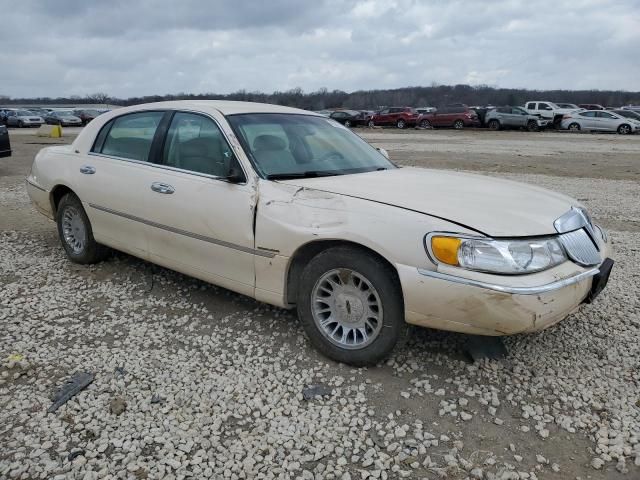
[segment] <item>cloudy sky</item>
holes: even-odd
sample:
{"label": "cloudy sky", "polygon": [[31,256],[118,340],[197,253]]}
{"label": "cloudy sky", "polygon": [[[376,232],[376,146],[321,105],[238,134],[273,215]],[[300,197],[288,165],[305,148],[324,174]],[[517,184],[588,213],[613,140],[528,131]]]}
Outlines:
{"label": "cloudy sky", "polygon": [[640,0],[503,0],[487,1],[465,0],[156,0],[58,0],[54,1],[0,0],[0,94],[15,97],[84,95],[100,91],[119,97],[186,92],[201,93],[207,92],[228,93],[242,89],[267,92],[298,87],[308,91],[320,88],[351,90],[454,83],[487,84],[503,87],[640,90]]}

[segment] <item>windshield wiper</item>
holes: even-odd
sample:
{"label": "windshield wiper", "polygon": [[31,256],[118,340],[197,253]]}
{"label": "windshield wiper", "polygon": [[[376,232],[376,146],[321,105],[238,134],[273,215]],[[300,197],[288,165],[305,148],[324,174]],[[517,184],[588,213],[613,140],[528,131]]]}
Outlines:
{"label": "windshield wiper", "polygon": [[335,176],[343,174],[338,172],[324,171],[305,171],[303,172],[287,172],[270,174],[266,175],[266,179],[273,180],[295,179],[298,178],[311,178],[318,177]]}

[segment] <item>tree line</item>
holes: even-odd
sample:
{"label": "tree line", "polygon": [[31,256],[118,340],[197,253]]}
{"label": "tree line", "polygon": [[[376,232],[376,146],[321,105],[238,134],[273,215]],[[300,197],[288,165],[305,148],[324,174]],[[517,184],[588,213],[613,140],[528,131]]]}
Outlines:
{"label": "tree line", "polygon": [[360,90],[349,93],[339,90],[329,90],[325,88],[310,92],[305,92],[300,88],[270,93],[254,92],[243,90],[228,94],[205,93],[201,94],[184,93],[135,97],[123,99],[113,97],[105,93],[98,93],[84,97],[75,96],[65,97],[12,98],[0,95],[0,104],[6,105],[17,104],[31,104],[36,105],[85,103],[90,104],[107,104],[127,106],[143,103],[173,100],[230,100],[269,103],[312,110],[319,110],[336,108],[367,109],[373,110],[387,106],[439,107],[455,103],[463,103],[471,106],[486,105],[522,105],[529,100],[543,100],[578,104],[583,103],[593,103],[608,106],[620,106],[628,104],[640,104],[640,92],[605,90],[541,90],[500,88],[484,85],[477,86],[463,85],[434,85],[428,86],[406,87],[394,89]]}

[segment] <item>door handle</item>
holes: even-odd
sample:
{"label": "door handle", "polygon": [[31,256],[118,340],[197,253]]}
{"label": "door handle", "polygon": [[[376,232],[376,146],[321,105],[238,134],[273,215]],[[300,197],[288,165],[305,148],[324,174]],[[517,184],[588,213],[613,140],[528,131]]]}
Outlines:
{"label": "door handle", "polygon": [[158,182],[153,182],[151,185],[151,190],[158,193],[165,194],[172,194],[176,191],[175,190],[172,186],[164,183]]}
{"label": "door handle", "polygon": [[80,172],[83,174],[94,174],[96,173],[96,169],[92,166],[86,165],[82,165],[84,166],[80,167]]}

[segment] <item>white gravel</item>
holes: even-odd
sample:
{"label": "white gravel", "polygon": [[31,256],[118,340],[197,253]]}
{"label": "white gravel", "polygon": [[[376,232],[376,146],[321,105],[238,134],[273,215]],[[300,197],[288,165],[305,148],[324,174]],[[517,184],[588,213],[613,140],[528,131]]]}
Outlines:
{"label": "white gravel", "polygon": [[[608,289],[597,300],[547,332],[507,338],[510,357],[504,361],[484,361],[470,366],[459,354],[463,336],[415,329],[407,346],[382,366],[372,369],[352,369],[325,361],[310,349],[294,316],[120,254],[102,265],[83,267],[69,263],[55,241],[53,224],[43,233],[2,231],[0,238],[0,478],[45,479],[148,478],[303,479],[430,478],[514,479],[575,478],[574,467],[594,478],[637,477],[640,465],[640,258],[640,232],[610,231],[617,261]],[[598,219],[624,221],[638,221],[638,183],[576,179],[531,175],[502,175],[565,192],[584,200]],[[95,373],[95,382],[53,414],[46,414],[52,391],[77,370]],[[0,209],[23,209],[26,199],[23,185],[0,189]],[[330,386],[333,395],[305,402],[301,391],[308,385]],[[577,467],[566,460],[575,454],[555,450],[585,443],[590,450]],[[210,296],[225,300],[221,306],[206,301]]]}

